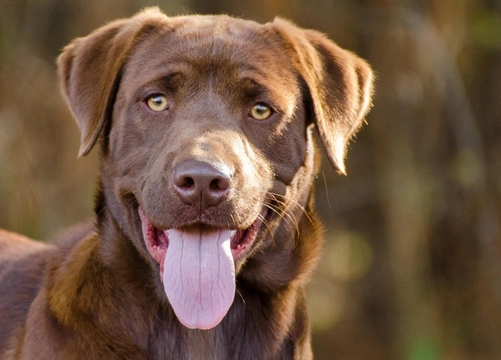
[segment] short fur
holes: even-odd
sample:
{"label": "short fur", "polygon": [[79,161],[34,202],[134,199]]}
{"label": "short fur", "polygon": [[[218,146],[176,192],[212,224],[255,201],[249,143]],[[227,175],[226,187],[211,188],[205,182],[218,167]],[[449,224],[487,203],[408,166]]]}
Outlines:
{"label": "short fur", "polygon": [[[59,76],[63,93],[81,131],[80,156],[86,155],[100,138],[101,162],[94,223],[68,230],[53,244],[40,244],[12,233],[0,231],[0,358],[9,359],[312,359],[308,318],[305,303],[305,286],[321,250],[322,230],[313,209],[312,183],[319,167],[311,131],[316,126],[330,161],[343,174],[347,143],[361,125],[370,105],[373,73],[365,61],[340,48],[317,31],[303,30],[280,18],[264,25],[225,16],[196,16],[168,17],[152,7],[129,19],[117,20],[68,45],[58,59]],[[249,252],[236,262],[237,291],[233,304],[220,324],[209,330],[190,330],[179,323],[166,298],[159,275],[159,267],[146,250],[137,207],[142,207],[153,225],[160,229],[196,226],[238,229],[248,229],[266,208],[265,220]],[[216,205],[186,204],[173,189],[172,173],[180,164],[191,160],[222,164],[233,171],[228,195]],[[150,93],[164,93],[170,103],[168,111],[154,114],[144,103]],[[275,111],[269,119],[260,122],[247,115],[256,102],[268,103]]]}

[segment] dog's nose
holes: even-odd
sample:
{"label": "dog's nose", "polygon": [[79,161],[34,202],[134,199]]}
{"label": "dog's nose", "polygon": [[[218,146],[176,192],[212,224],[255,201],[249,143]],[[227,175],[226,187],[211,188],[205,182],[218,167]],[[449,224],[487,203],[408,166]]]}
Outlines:
{"label": "dog's nose", "polygon": [[185,160],[177,165],[174,170],[173,186],[183,202],[188,205],[199,204],[204,208],[217,205],[228,195],[231,185],[231,175],[230,171],[218,170],[209,163],[195,160]]}

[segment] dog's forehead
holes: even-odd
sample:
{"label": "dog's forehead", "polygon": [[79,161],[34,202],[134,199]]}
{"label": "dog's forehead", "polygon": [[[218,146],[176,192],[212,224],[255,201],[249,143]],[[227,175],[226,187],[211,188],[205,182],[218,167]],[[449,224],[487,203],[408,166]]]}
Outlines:
{"label": "dog's forehead", "polygon": [[126,66],[126,73],[129,79],[153,80],[158,77],[173,72],[194,71],[203,74],[221,70],[229,80],[233,74],[241,77],[260,78],[265,82],[276,84],[285,91],[293,86],[297,79],[293,64],[286,47],[278,36],[271,30],[269,24],[262,25],[252,21],[244,20],[222,15],[214,16],[191,16],[167,18],[164,26],[148,33],[139,41],[131,55]]}

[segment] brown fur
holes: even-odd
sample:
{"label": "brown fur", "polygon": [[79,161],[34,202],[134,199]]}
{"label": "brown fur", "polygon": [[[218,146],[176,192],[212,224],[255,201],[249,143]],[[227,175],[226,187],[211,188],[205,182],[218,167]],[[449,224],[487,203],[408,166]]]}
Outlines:
{"label": "brown fur", "polygon": [[[331,163],[342,173],[347,142],[360,126],[371,102],[372,74],[368,64],[314,31],[301,29],[282,19],[263,25],[224,16],[167,17],[156,9],[148,9],[129,19],[115,21],[68,45],[58,60],[62,90],[81,130],[80,156],[87,154],[101,137],[101,165],[95,223],[68,230],[55,244],[45,245],[0,230],[0,358],[5,359],[306,359],[312,358],[304,289],[321,248],[321,227],[313,210],[312,183],[318,167],[311,131],[316,126]],[[159,228],[202,226],[247,229],[265,207],[269,210],[250,252],[236,263],[237,291],[232,307],[219,325],[209,330],[191,330],[180,324],[167,301],[159,275],[159,267],[145,248],[137,208],[141,205],[152,224]],[[194,159],[225,164],[233,171],[229,193],[217,206],[194,206],[183,203],[172,189],[172,171],[181,163]],[[151,91],[165,93],[171,106],[167,113],[153,113],[144,107],[144,99]],[[261,122],[247,117],[250,107],[257,102],[267,102],[277,111],[270,119]]]}

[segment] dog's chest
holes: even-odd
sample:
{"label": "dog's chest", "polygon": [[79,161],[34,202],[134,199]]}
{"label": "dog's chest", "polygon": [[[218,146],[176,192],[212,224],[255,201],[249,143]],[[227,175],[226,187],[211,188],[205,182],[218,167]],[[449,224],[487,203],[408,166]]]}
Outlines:
{"label": "dog's chest", "polygon": [[167,359],[178,360],[223,360],[232,358],[225,340],[220,335],[217,331],[211,330],[207,331],[201,330],[194,330],[184,329],[184,331],[173,333],[166,336],[158,336],[153,342],[155,343],[150,350],[150,354],[149,358],[167,360]]}

